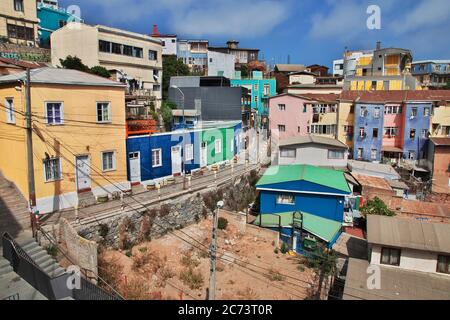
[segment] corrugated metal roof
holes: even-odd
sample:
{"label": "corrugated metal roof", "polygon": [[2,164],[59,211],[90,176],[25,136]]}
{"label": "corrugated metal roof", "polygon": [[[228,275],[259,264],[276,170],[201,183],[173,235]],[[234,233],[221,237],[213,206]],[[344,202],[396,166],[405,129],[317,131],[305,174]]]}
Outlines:
{"label": "corrugated metal roof", "polygon": [[374,176],[382,176],[386,178],[388,176],[396,179],[400,179],[400,176],[392,166],[388,165],[361,161],[349,160],[348,164],[349,168],[352,172],[362,174]]}
{"label": "corrugated metal roof", "polygon": [[348,149],[348,146],[338,140],[326,137],[316,136],[312,135],[309,135],[305,136],[298,136],[289,138],[281,141],[279,144],[280,147],[283,146],[301,145],[306,144],[317,144],[335,147],[343,149]]}
{"label": "corrugated metal roof", "polygon": [[381,288],[376,290],[368,289],[367,284],[369,276],[367,272],[369,266],[369,262],[365,260],[351,259],[349,261],[347,274],[343,298],[345,300],[450,300],[450,277],[443,275],[413,271],[396,268],[392,268],[380,266],[381,270]]}
{"label": "corrugated metal roof", "polygon": [[411,219],[406,219],[391,217],[369,215],[367,220],[368,236],[368,242],[370,243],[401,248],[406,248],[432,252],[446,253],[450,253],[450,224],[425,222]]}
{"label": "corrugated metal roof", "polygon": [[[95,86],[120,87],[125,87],[125,85],[119,82],[114,81],[98,76],[76,70],[45,67],[44,68],[34,69],[30,71],[31,79],[32,83],[55,84],[72,85]],[[19,81],[26,81],[26,72],[21,72],[19,73],[0,77],[0,83],[13,83]]]}
{"label": "corrugated metal roof", "polygon": [[431,138],[430,140],[432,141],[434,145],[439,146],[450,146],[450,138],[446,138],[444,137],[442,138]]}
{"label": "corrugated metal roof", "polygon": [[353,176],[358,182],[361,186],[366,187],[374,188],[384,190],[393,191],[391,187],[391,186],[386,179],[377,177],[370,176],[354,173],[352,173]]}
{"label": "corrugated metal roof", "polygon": [[257,187],[261,188],[267,185],[277,184],[286,182],[299,181],[306,181],[341,191],[348,194],[351,192],[343,172],[326,169],[307,165],[288,165],[286,166],[273,166],[266,170],[266,171],[262,178],[258,181]]}

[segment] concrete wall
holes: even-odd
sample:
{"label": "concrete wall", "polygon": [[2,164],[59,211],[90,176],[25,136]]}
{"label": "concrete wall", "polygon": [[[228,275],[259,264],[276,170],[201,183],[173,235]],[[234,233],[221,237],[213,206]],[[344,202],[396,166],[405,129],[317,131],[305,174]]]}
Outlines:
{"label": "concrete wall", "polygon": [[[392,266],[394,268],[399,268],[408,270],[424,272],[431,273],[437,273],[437,265],[438,253],[429,252],[410,249],[401,249],[400,267]],[[375,265],[379,265],[386,266],[381,263],[381,258],[382,246],[378,245],[372,245],[371,264]]]}
{"label": "concrete wall", "polygon": [[9,39],[12,43],[24,45],[30,44],[33,45],[37,45],[38,41],[38,29],[37,8],[35,0],[23,0],[24,12],[16,11],[14,8],[14,0],[9,0],[7,1],[0,1],[0,37],[8,37],[7,24],[19,25],[31,28],[34,30],[34,40],[29,41],[11,38]]}
{"label": "concrete wall", "polygon": [[294,84],[314,84],[315,82],[315,76],[311,75],[308,75],[302,74],[300,75],[290,75],[289,78],[289,82],[291,85]]}
{"label": "concrete wall", "polygon": [[95,280],[97,280],[98,269],[97,258],[97,243],[93,241],[87,240],[78,235],[77,231],[73,228],[65,218],[62,218],[59,223],[60,233],[60,242],[66,250],[66,252],[73,262],[82,269],[86,270],[88,278]]}
{"label": "concrete wall", "polygon": [[[318,166],[337,167],[347,167],[348,159],[348,150],[341,150],[344,154],[344,159],[329,159],[329,151],[334,150],[333,147],[330,147],[322,145],[301,145],[303,146],[281,147],[279,149],[279,165],[302,164]],[[281,149],[296,149],[296,158],[291,158],[281,157]]]}
{"label": "concrete wall", "polygon": [[235,66],[235,58],[233,55],[212,51],[208,51],[208,76],[218,76],[220,71],[224,73],[220,75],[230,79],[234,76]]}

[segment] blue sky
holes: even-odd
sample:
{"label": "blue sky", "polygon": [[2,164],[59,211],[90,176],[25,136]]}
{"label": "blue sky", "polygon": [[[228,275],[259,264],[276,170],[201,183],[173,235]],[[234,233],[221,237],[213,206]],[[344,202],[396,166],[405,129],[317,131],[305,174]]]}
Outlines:
{"label": "blue sky", "polygon": [[[331,66],[332,60],[341,57],[345,47],[352,49],[371,49],[379,39],[384,47],[398,47],[411,49],[415,60],[428,59],[450,59],[450,6],[448,0],[60,0],[61,6],[80,5],[82,17],[88,24],[103,24],[142,33],[150,33],[153,24],[157,24],[161,33],[174,33],[185,39],[208,39],[212,45],[220,45],[231,39],[239,40],[241,46],[260,48],[263,56],[268,63],[286,63],[289,55],[292,63],[312,64],[316,63]],[[369,30],[365,24],[369,16],[366,12],[369,5],[378,5],[381,10],[381,30]]]}

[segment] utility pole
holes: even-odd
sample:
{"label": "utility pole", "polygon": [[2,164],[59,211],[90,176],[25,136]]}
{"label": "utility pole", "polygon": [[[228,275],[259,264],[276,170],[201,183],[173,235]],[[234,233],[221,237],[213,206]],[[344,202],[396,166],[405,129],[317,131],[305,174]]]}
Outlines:
{"label": "utility pole", "polygon": [[26,72],[27,79],[25,84],[26,90],[26,121],[27,143],[27,154],[28,176],[29,205],[31,224],[33,236],[36,236],[37,229],[37,225],[36,206],[35,182],[34,171],[33,147],[32,136],[32,124],[31,101],[31,80],[30,69],[28,68]]}
{"label": "utility pole", "polygon": [[213,222],[212,239],[210,249],[210,275],[208,295],[208,300],[215,300],[216,275],[217,250],[217,240],[218,220],[218,216],[220,208],[223,207],[223,200],[217,203],[216,209],[213,213]]}

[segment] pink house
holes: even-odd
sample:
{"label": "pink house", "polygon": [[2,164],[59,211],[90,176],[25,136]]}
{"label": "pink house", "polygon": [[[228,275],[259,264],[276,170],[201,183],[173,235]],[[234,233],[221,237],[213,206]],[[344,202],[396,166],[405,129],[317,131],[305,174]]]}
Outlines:
{"label": "pink house", "polygon": [[405,119],[402,113],[403,112],[403,108],[402,104],[386,104],[385,107],[384,124],[383,141],[382,143],[383,147],[383,151],[389,153],[401,153],[403,149],[404,139],[404,123]]}
{"label": "pink house", "polygon": [[270,127],[272,135],[279,134],[279,140],[283,140],[291,137],[307,135],[309,123],[312,117],[313,111],[310,105],[311,101],[299,96],[290,94],[281,94],[270,99],[269,106],[269,115]]}

